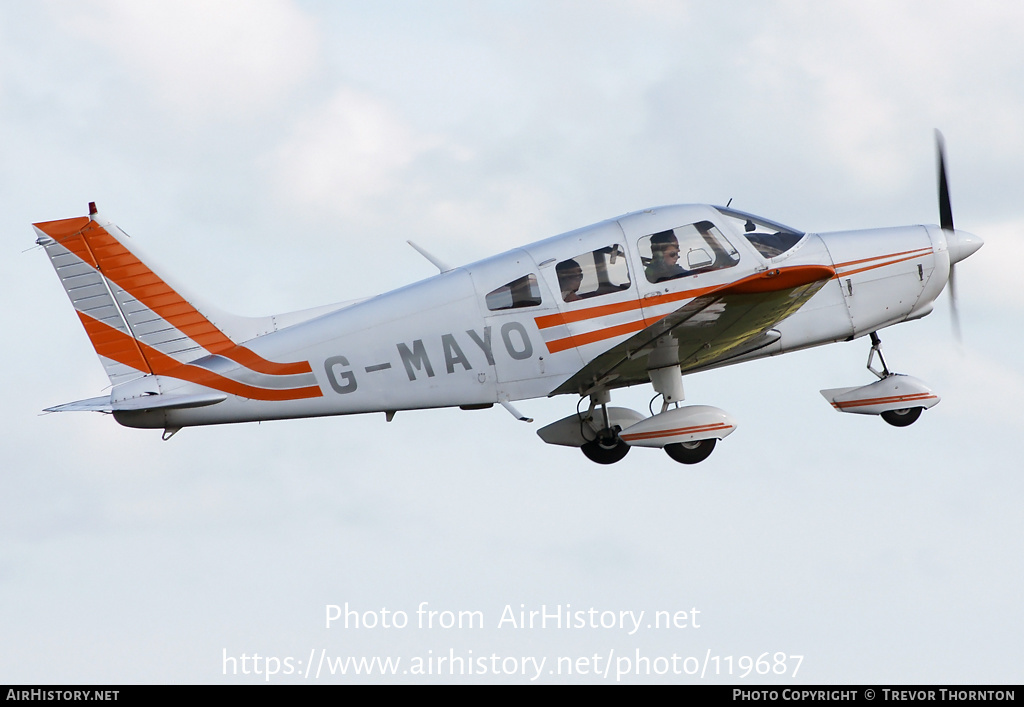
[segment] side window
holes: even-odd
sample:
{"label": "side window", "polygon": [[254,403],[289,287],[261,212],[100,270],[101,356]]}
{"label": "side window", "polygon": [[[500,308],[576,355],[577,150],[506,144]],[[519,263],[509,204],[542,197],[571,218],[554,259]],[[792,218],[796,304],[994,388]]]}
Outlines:
{"label": "side window", "polygon": [[493,311],[534,306],[541,304],[542,299],[537,277],[531,273],[510,282],[492,291],[485,296],[486,305],[489,310]]}
{"label": "side window", "polygon": [[560,262],[555,267],[562,299],[567,303],[628,289],[631,283],[625,253],[621,246],[616,244],[585,253]]}
{"label": "side window", "polygon": [[694,224],[682,226],[643,237],[638,242],[638,249],[645,267],[645,276],[649,282],[654,283],[698,273],[731,267],[739,262],[739,254],[717,228],[709,221],[702,221]]}

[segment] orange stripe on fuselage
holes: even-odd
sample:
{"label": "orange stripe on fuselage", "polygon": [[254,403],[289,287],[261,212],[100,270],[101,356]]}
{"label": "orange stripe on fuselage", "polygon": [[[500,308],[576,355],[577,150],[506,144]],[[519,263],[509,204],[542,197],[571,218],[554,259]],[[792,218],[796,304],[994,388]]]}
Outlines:
{"label": "orange stripe on fuselage", "polygon": [[[835,279],[860,273],[898,263],[908,261],[933,252],[932,248],[928,247],[914,250],[844,262],[836,265],[837,269],[864,263],[873,263],[873,264],[839,273],[838,271],[834,277]],[[882,260],[886,262],[874,262]]]}
{"label": "orange stripe on fuselage", "polygon": [[922,252],[917,254],[911,255],[893,260],[859,268],[836,274],[836,279],[855,274],[883,267],[910,260],[914,260],[924,254]]}
{"label": "orange stripe on fuselage", "polygon": [[[822,265],[802,265],[786,268],[778,268],[748,276],[735,282],[646,297],[641,300],[632,300],[537,317],[535,321],[539,330],[639,309],[647,309],[664,304],[688,300],[708,294],[761,294],[793,288],[834,277],[835,271],[830,267]],[[661,319],[668,314],[654,317],[643,317],[639,320],[546,342],[550,354],[622,335],[640,331]]]}
{"label": "orange stripe on fuselage", "polygon": [[639,332],[658,319],[650,320],[643,319],[564,338],[546,343],[549,353],[553,354],[562,351],[618,336]]}
{"label": "orange stripe on fuselage", "polygon": [[836,273],[831,267],[823,265],[802,265],[785,268],[778,268],[748,276],[732,283],[716,285],[645,297],[641,300],[634,299],[623,302],[586,308],[549,315],[540,316],[535,319],[538,328],[542,329],[634,310],[695,298],[709,293],[738,294],[764,293],[787,289],[833,277]]}
{"label": "orange stripe on fuselage", "polygon": [[846,267],[852,265],[881,260],[889,258],[895,258],[901,256],[915,254],[924,254],[932,251],[932,247],[926,247],[913,250],[894,253],[886,255],[876,256],[849,261],[835,264],[836,268]]}
{"label": "orange stripe on fuselage", "polygon": [[175,378],[241,397],[263,401],[287,401],[322,397],[322,392],[318,386],[312,386],[283,390],[265,389],[238,382],[198,366],[183,363],[87,315],[79,313],[84,326],[99,354],[145,373],[153,373]]}
{"label": "orange stripe on fuselage", "polygon": [[609,315],[636,310],[642,306],[635,298],[622,302],[585,308],[561,313],[536,317],[535,321],[539,329],[543,329]]}
{"label": "orange stripe on fuselage", "polygon": [[34,224],[40,229],[141,302],[210,353],[218,354],[258,372],[275,375],[308,373],[312,371],[309,362],[277,363],[264,359],[247,348],[237,345],[104,229],[86,216],[77,218]]}

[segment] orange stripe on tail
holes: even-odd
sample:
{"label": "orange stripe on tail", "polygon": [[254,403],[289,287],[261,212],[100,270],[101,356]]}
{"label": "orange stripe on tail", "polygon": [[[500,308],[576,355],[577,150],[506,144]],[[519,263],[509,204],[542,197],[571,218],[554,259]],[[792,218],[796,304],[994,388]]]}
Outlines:
{"label": "orange stripe on tail", "polygon": [[322,397],[322,392],[318,386],[312,386],[283,390],[266,389],[242,383],[191,364],[185,364],[87,315],[78,313],[98,353],[142,372],[168,376],[248,399],[267,401],[286,401]]}
{"label": "orange stripe on tail", "polygon": [[210,353],[221,355],[254,371],[274,375],[287,375],[313,372],[308,362],[279,363],[266,360],[245,347],[236,344],[101,226],[87,217],[81,217],[34,224],[41,230],[120,287]]}

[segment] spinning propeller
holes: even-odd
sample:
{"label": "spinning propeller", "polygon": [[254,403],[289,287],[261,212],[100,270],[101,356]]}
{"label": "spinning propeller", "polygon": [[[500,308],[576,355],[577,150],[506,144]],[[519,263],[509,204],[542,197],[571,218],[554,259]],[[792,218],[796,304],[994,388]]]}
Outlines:
{"label": "spinning propeller", "polygon": [[969,233],[955,230],[952,214],[945,160],[945,150],[944,139],[940,130],[935,131],[938,168],[938,188],[940,224],[947,242],[950,264],[948,279],[952,322],[956,340],[961,341],[961,333],[957,303],[955,276],[955,264],[977,251],[984,244],[981,238]]}

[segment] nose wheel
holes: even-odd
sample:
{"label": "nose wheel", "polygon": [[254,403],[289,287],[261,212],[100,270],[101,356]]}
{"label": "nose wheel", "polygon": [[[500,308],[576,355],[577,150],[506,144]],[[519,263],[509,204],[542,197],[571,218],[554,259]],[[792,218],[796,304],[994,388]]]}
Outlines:
{"label": "nose wheel", "polygon": [[[894,375],[888,368],[881,351],[881,341],[876,332],[872,332],[869,337],[872,344],[869,354],[867,368],[881,380]],[[894,410],[887,410],[880,413],[880,417],[889,424],[895,427],[907,427],[918,420],[924,408],[920,407],[910,407]],[[871,365],[876,354],[883,370],[878,371]]]}

